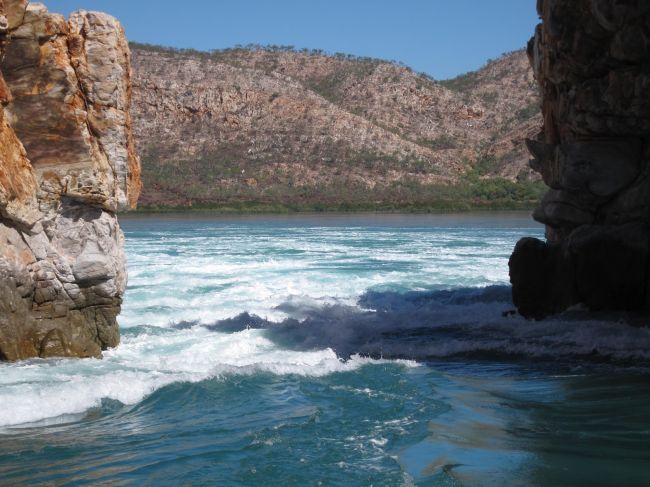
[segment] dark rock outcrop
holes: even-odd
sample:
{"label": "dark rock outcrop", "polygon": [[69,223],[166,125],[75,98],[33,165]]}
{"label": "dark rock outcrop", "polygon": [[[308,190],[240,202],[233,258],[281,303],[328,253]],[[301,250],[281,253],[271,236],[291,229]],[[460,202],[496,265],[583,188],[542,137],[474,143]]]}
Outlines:
{"label": "dark rock outcrop", "polygon": [[595,310],[650,311],[650,3],[645,0],[538,0],[538,11],[542,20],[528,46],[528,53],[541,89],[544,129],[537,139],[527,141],[532,156],[531,167],[540,173],[550,188],[533,217],[546,225],[546,242],[526,237],[518,243],[509,262],[514,301],[522,315],[540,318],[579,303]]}
{"label": "dark rock outcrop", "polygon": [[126,272],[122,233],[117,222],[116,211],[134,206],[140,190],[139,163],[132,140],[129,107],[131,94],[129,52],[122,28],[116,20],[105,14],[81,11],[73,14],[68,21],[37,3],[28,4],[26,0],[0,0],[0,270],[0,360],[14,360],[32,357],[70,356],[85,357],[101,355],[101,350],[119,344],[119,330],[116,321],[126,283]]}

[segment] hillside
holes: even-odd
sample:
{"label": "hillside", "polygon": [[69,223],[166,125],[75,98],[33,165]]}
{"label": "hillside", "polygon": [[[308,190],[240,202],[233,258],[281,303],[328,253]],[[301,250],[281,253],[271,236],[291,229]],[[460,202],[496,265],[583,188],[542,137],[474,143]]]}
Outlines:
{"label": "hillside", "polygon": [[529,169],[523,139],[536,133],[541,123],[533,77],[523,50],[489,63],[479,71],[440,83],[399,64],[373,59],[278,48],[239,48],[207,53],[132,44],[134,133],[142,159],[144,190],[140,201],[143,208],[178,206],[276,209],[281,208],[417,208],[495,205],[516,206],[538,198],[540,189]]}

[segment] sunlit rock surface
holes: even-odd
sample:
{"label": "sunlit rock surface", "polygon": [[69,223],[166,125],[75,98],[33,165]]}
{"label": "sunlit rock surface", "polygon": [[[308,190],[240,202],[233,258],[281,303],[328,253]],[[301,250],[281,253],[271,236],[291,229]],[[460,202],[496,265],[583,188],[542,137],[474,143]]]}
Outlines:
{"label": "sunlit rock surface", "polygon": [[105,14],[85,11],[75,12],[67,22],[62,15],[49,13],[44,5],[20,0],[0,0],[0,40],[2,47],[0,98],[3,108],[0,112],[0,359],[14,360],[32,357],[70,356],[87,357],[101,355],[101,350],[119,344],[119,332],[116,320],[126,284],[126,270],[122,235],[115,212],[135,206],[140,191],[139,164],[132,139],[129,109],[131,95],[129,51],[122,27],[115,19]]}
{"label": "sunlit rock surface", "polygon": [[550,189],[533,216],[546,225],[546,242],[524,238],[517,245],[509,263],[514,301],[522,315],[538,318],[561,311],[574,304],[582,303],[595,310],[624,310],[647,311],[650,307],[649,283],[650,221],[650,3],[643,0],[624,2],[613,0],[539,0],[538,10],[542,20],[527,50],[543,97],[544,129],[536,140],[528,140],[532,168],[539,172]]}

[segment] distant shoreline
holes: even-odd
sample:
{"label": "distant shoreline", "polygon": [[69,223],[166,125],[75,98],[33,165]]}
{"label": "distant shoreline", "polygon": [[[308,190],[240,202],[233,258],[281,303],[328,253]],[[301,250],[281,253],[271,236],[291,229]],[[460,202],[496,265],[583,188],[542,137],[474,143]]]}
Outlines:
{"label": "distant shoreline", "polygon": [[166,206],[141,206],[127,213],[140,215],[174,213],[208,213],[229,215],[248,214],[272,215],[277,214],[295,214],[308,213],[312,214],[353,213],[370,213],[419,214],[482,212],[517,211],[532,211],[538,202],[495,202],[482,204],[463,202],[446,202],[442,204],[422,205],[415,204],[393,205],[350,205],[346,204],[336,205],[287,205],[277,204],[231,203],[220,205]]}

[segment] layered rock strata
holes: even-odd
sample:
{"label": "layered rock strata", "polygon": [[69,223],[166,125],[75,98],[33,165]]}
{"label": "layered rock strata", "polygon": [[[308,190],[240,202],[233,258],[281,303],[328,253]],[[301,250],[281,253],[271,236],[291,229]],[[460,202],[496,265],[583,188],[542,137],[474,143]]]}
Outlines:
{"label": "layered rock strata", "polygon": [[144,191],[139,203],[148,206],[226,206],[244,201],[274,205],[328,207],[345,204],[351,207],[425,205],[442,197],[434,186],[464,182],[469,170],[483,178],[538,182],[539,176],[529,168],[524,139],[535,136],[541,125],[536,84],[524,50],[503,56],[478,70],[444,82],[436,82],[403,66],[384,61],[312,52],[258,48],[234,48],[210,53],[132,44],[134,134],[143,162]]}
{"label": "layered rock strata", "polygon": [[532,156],[531,167],[540,173],[550,189],[532,216],[546,225],[546,243],[529,237],[519,241],[509,262],[514,303],[524,316],[539,318],[581,302],[594,310],[630,310],[647,311],[650,307],[650,3],[644,0],[538,0],[538,11],[542,20],[528,46],[528,54],[541,90],[544,127],[537,139],[527,141]]}
{"label": "layered rock strata", "polygon": [[119,344],[119,330],[116,322],[126,284],[126,274],[123,239],[115,213],[135,206],[140,189],[139,164],[132,139],[129,109],[131,95],[129,51],[122,27],[114,18],[102,13],[78,11],[67,20],[61,15],[49,13],[44,5],[23,0],[0,0],[0,99],[2,106],[0,113],[0,360],[59,356],[98,357],[103,349]]}

